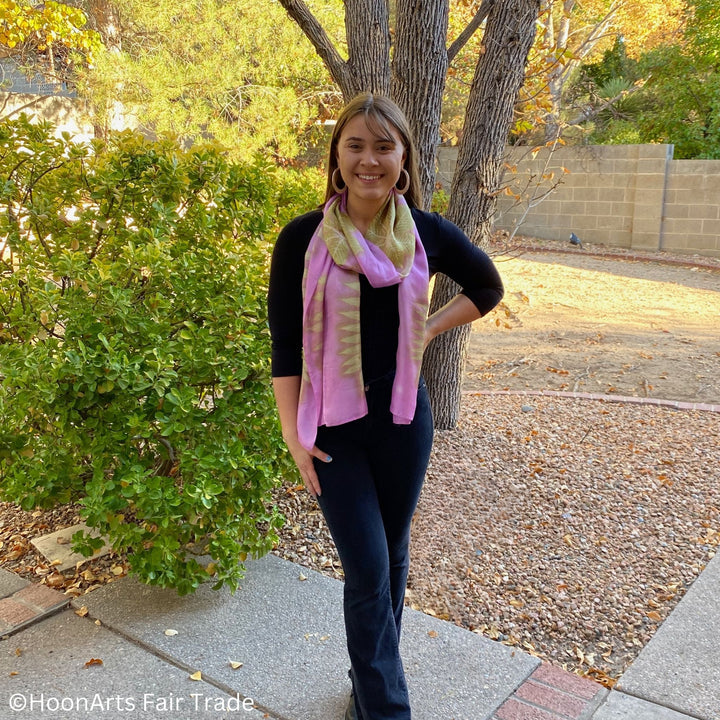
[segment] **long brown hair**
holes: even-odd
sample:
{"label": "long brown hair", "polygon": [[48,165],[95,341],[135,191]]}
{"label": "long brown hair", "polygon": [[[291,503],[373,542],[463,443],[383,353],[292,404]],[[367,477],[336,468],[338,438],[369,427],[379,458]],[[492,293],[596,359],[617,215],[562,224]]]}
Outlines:
{"label": "long brown hair", "polygon": [[395,103],[385,96],[364,93],[357,96],[347,104],[341,112],[334,127],[330,143],[325,203],[335,194],[332,182],[333,172],[338,168],[337,157],[337,146],[342,132],[349,121],[359,114],[363,114],[370,132],[380,137],[391,137],[390,129],[392,128],[399,134],[405,149],[404,169],[408,172],[410,180],[408,190],[403,194],[410,207],[422,207],[422,196],[417,165],[417,154],[408,123],[403,113]]}

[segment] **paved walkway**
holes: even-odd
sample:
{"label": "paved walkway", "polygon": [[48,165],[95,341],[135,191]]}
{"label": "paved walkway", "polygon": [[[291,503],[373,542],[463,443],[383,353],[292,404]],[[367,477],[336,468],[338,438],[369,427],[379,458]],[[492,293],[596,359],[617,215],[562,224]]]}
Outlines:
{"label": "paved walkway", "polygon": [[[65,718],[158,719],[341,720],[349,689],[341,612],[342,583],[271,555],[248,564],[247,576],[236,594],[203,586],[196,594],[184,597],[125,578],[71,601],[59,592],[0,571],[0,718]],[[544,662],[530,655],[413,610],[406,610],[402,648],[416,720],[719,720],[720,709],[720,558],[712,560],[613,691]]]}

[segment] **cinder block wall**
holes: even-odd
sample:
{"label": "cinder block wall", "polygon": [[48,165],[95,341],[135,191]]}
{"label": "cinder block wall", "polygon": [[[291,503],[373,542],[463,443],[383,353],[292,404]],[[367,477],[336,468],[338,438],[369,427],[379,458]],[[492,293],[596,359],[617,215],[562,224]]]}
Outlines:
{"label": "cinder block wall", "polygon": [[720,258],[720,160],[674,160],[670,162],[663,229],[663,249],[712,255]]}
{"label": "cinder block wall", "polygon": [[[625,146],[600,146],[560,147],[552,153],[544,148],[535,153],[529,148],[508,148],[504,182],[507,188],[500,196],[496,227],[510,231],[517,227],[520,234],[544,239],[567,240],[571,231],[584,240],[617,247],[644,250],[660,250],[720,257],[720,161],[672,160],[673,145],[629,145]],[[457,153],[456,148],[440,148],[438,156],[438,181],[449,191]]]}

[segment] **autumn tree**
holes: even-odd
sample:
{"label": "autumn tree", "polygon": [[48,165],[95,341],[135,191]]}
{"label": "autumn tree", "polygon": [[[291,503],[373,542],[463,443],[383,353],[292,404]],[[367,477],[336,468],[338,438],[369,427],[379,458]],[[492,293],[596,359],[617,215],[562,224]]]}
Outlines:
{"label": "autumn tree", "polygon": [[591,141],[610,143],[632,142],[673,144],[675,158],[720,158],[720,10],[720,5],[714,0],[690,0],[684,15],[682,36],[643,53],[638,59],[629,58],[620,63],[616,59],[620,53],[616,50],[604,57],[612,62],[595,63],[582,67],[592,86],[593,81],[599,94],[606,88],[627,88],[641,78],[645,80],[632,97],[627,97],[616,107],[599,115],[586,125]]}
{"label": "autumn tree", "polygon": [[[449,0],[396,0],[392,15],[387,0],[345,0],[346,59],[342,55],[304,0],[279,0],[312,43],[347,100],[361,90],[389,94],[405,112],[417,142],[425,205],[429,206],[434,186],[435,152],[439,137],[443,93],[449,64],[484,22],[485,31],[468,102],[448,215],[477,243],[487,240],[497,195],[501,160],[517,94],[523,81],[525,61],[534,35],[540,0],[483,0],[465,30],[448,46]],[[428,381],[436,423],[439,428],[453,428],[457,421],[462,371],[468,328],[438,338],[428,350],[424,370]],[[456,290],[441,278],[435,284],[431,310],[443,304]]]}
{"label": "autumn tree", "polygon": [[566,91],[581,64],[597,60],[621,37],[629,57],[637,58],[648,49],[665,43],[680,32],[685,0],[645,0],[641,4],[635,0],[587,0],[581,3],[576,0],[543,0],[539,21],[540,28],[532,55],[531,80],[525,89],[521,100],[527,103],[530,112],[525,127],[530,142],[538,142],[538,127],[543,129],[545,140],[549,141],[561,134],[564,127],[592,117],[609,105],[626,97],[630,88],[621,91],[611,98],[600,98],[598,103],[584,106],[580,109],[567,106]]}
{"label": "autumn tree", "polygon": [[40,73],[54,83],[60,85],[73,79],[75,70],[80,66],[91,63],[102,47],[98,33],[87,27],[87,16],[82,10],[71,5],[50,0],[43,3],[32,3],[25,0],[0,0],[0,49],[4,50],[3,54],[11,57],[30,74]]}

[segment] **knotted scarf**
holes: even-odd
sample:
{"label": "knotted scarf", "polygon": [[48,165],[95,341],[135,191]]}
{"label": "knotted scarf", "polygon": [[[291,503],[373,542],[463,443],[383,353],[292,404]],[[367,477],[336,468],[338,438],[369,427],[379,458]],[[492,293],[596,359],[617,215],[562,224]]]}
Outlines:
{"label": "knotted scarf", "polygon": [[398,293],[399,324],[395,374],[390,408],[395,424],[409,424],[414,416],[424,343],[428,301],[428,267],[427,258],[408,205],[403,196],[393,191],[371,224],[365,236],[354,226],[346,212],[345,194],[333,196],[325,205],[323,218],[310,241],[306,254],[303,281],[303,367],[297,421],[299,441],[308,451],[314,447],[318,426],[335,426],[361,418],[368,413],[362,372],[360,318],[360,274],[365,275],[372,286],[378,288],[399,284]]}

